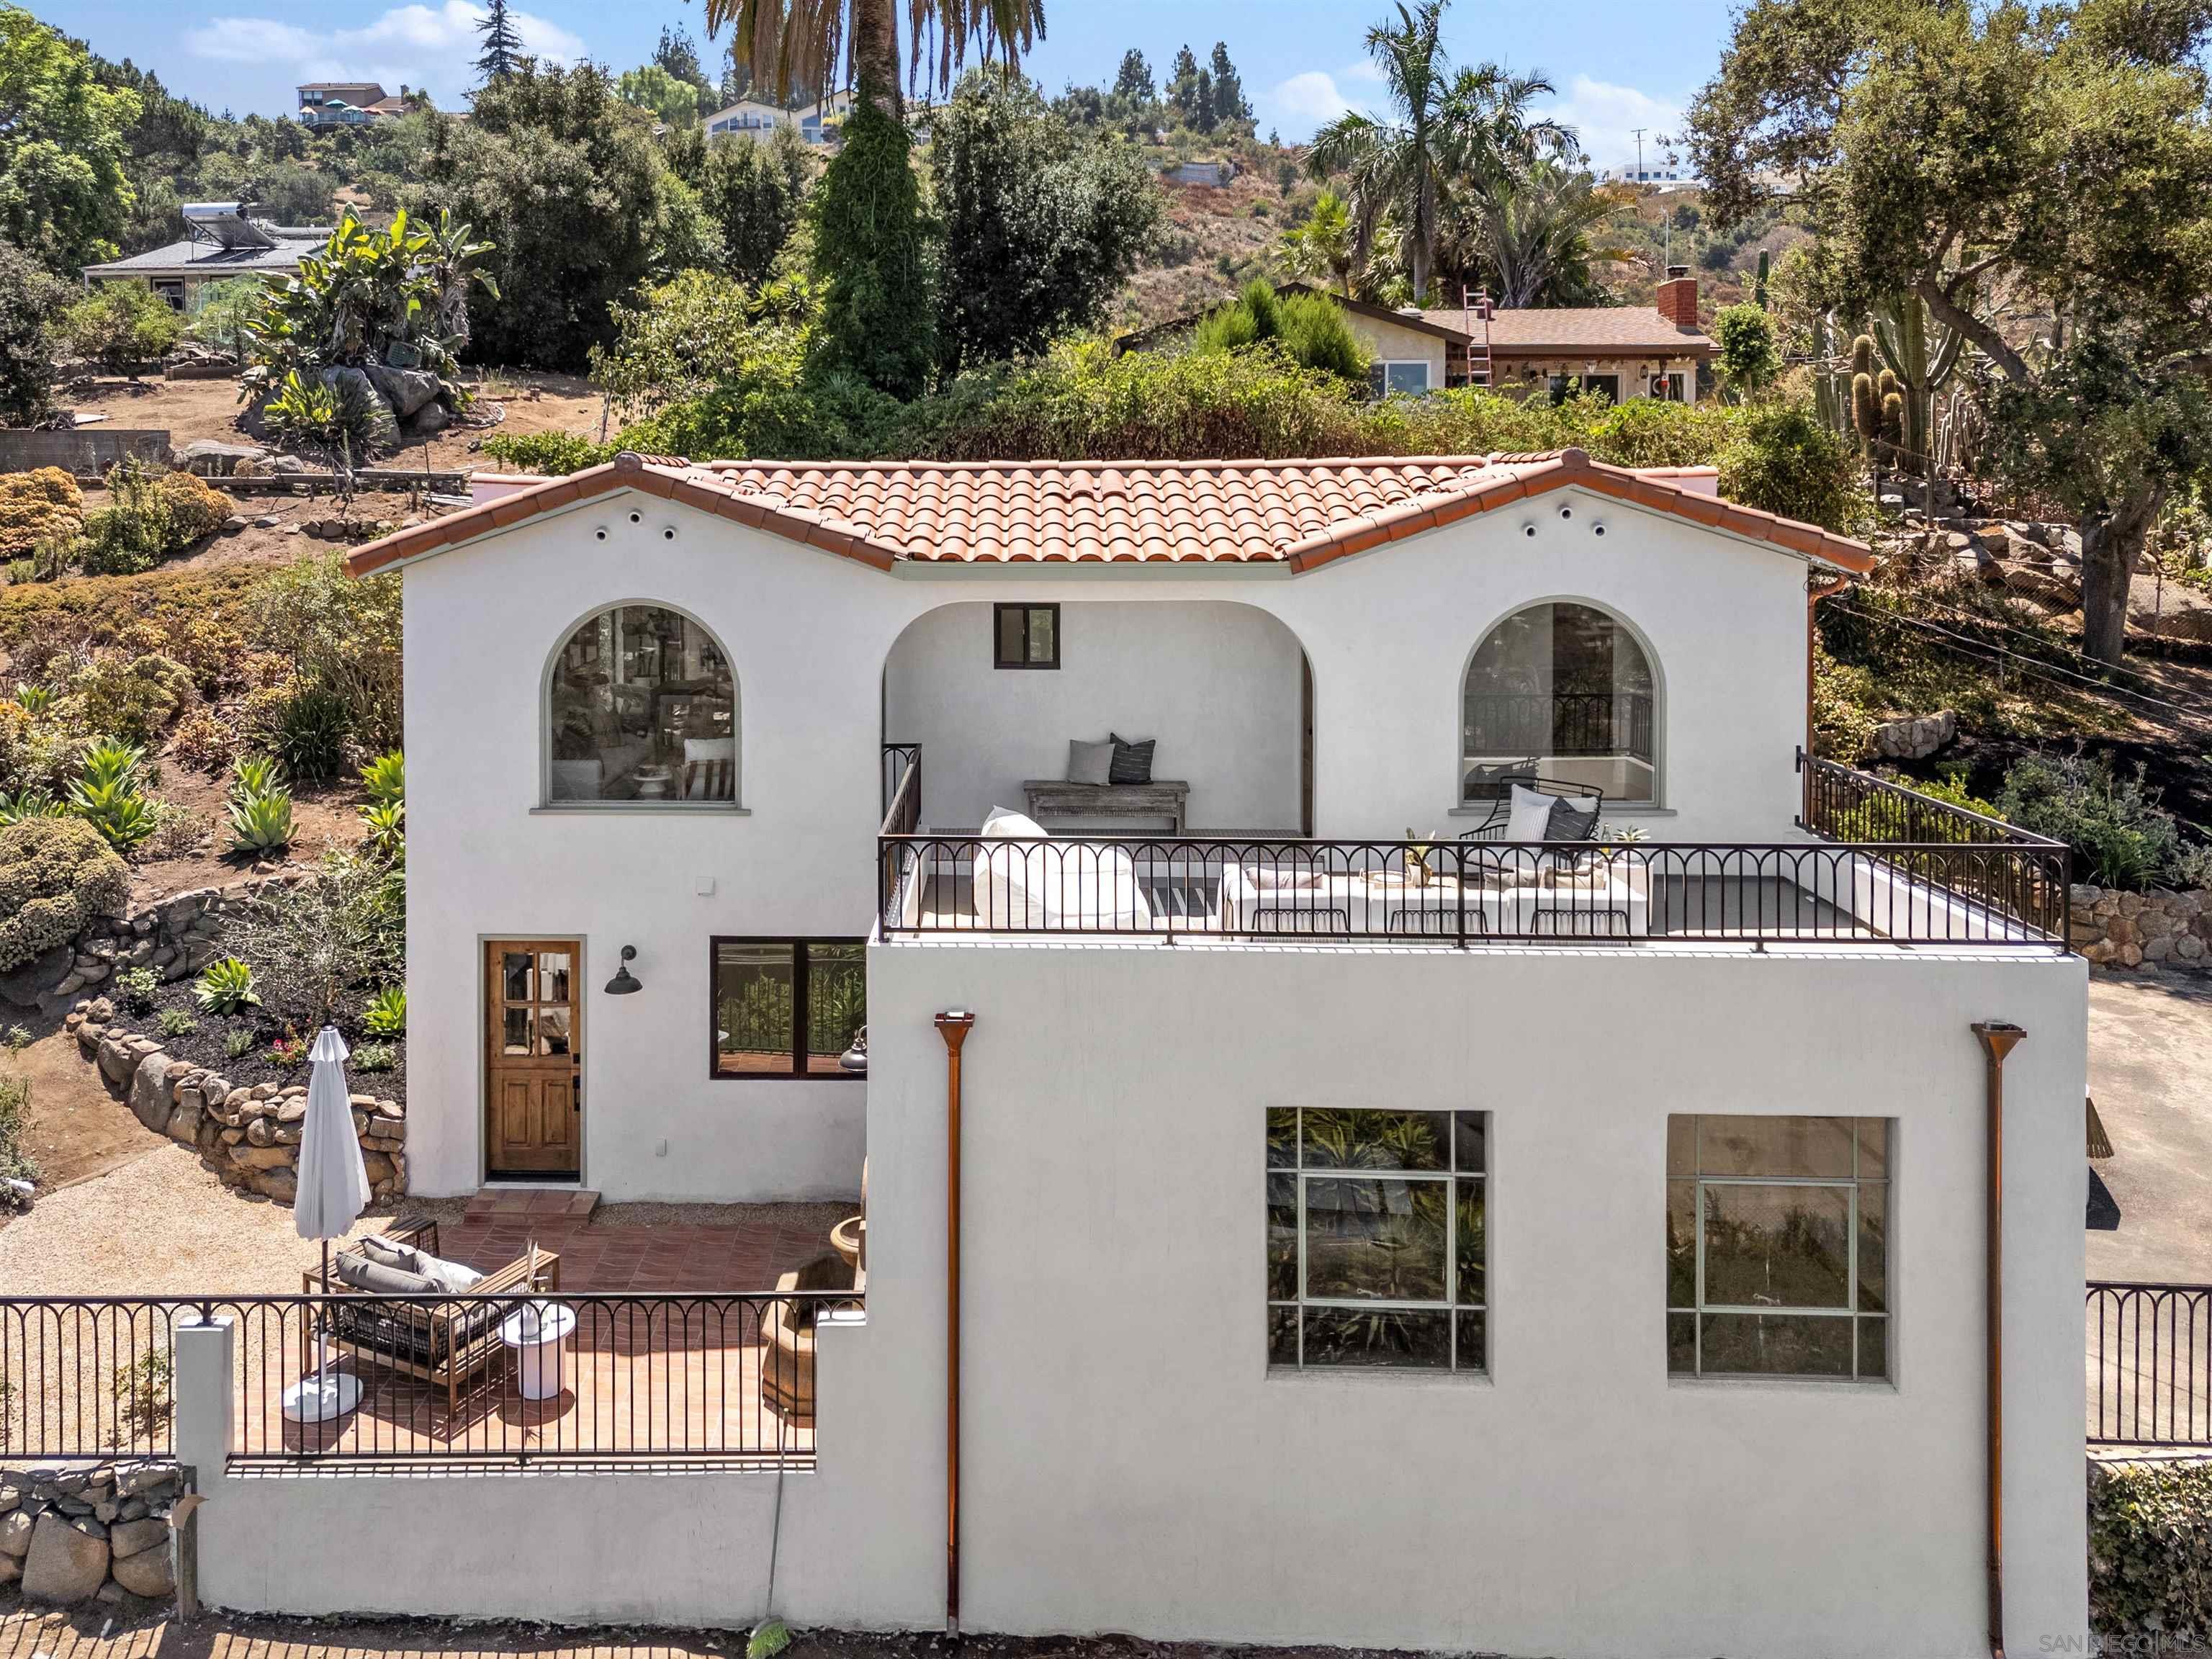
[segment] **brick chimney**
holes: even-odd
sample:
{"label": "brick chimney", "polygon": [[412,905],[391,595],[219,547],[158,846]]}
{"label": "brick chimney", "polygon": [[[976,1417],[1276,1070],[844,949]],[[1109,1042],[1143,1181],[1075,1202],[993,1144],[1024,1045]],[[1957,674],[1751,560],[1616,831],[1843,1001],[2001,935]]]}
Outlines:
{"label": "brick chimney", "polygon": [[1686,265],[1671,265],[1667,268],[1667,280],[1658,285],[1655,304],[1660,313],[1682,328],[1693,330],[1698,327],[1698,283]]}

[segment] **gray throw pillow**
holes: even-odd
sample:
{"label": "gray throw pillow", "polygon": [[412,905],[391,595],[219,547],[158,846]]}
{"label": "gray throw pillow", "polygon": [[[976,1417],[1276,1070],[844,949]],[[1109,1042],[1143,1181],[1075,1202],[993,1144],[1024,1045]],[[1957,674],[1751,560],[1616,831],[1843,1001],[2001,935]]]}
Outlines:
{"label": "gray throw pillow", "polygon": [[374,1294],[418,1295],[434,1293],[438,1287],[430,1278],[342,1252],[332,1260],[333,1271],[341,1282],[358,1291]]}
{"label": "gray throw pillow", "polygon": [[1156,738],[1136,741],[1123,739],[1116,733],[1112,735],[1113,754],[1109,778],[1114,785],[1142,785],[1151,783]]}
{"label": "gray throw pillow", "polygon": [[1074,784],[1104,786],[1109,781],[1116,747],[1113,738],[1097,742],[1070,741],[1066,781]]}
{"label": "gray throw pillow", "polygon": [[1598,817],[1601,805],[1594,797],[1577,798],[1589,802],[1589,811],[1577,810],[1576,799],[1562,797],[1554,800],[1543,836],[1544,841],[1553,842],[1583,842],[1591,840]]}

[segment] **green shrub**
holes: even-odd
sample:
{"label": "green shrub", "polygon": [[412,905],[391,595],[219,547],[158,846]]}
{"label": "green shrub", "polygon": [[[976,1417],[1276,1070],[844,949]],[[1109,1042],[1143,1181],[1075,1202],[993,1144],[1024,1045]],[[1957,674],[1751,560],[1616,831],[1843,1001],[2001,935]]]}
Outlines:
{"label": "green shrub", "polygon": [[175,1007],[162,1010],[155,1022],[157,1031],[162,1036],[174,1037],[187,1035],[198,1030],[198,1022],[185,1011]]}
{"label": "green shrub", "polygon": [[324,782],[337,777],[346,768],[352,713],[339,690],[318,684],[296,682],[280,708],[270,745],[291,776],[307,782]]}
{"label": "green shrub", "polygon": [[91,574],[126,574],[146,571],[163,559],[183,551],[218,528],[231,512],[229,499],[192,474],[155,469],[133,459],[119,464],[106,475],[109,504],[87,514],[76,556]]}
{"label": "green shrub", "polygon": [[[334,552],[266,574],[252,593],[253,638],[295,664],[300,682],[336,695],[345,712],[345,736],[371,750],[386,750],[402,741],[400,583],[387,575],[356,580],[345,573],[342,554]],[[284,756],[296,780],[337,776],[344,765],[343,743],[334,751],[324,750],[329,769],[318,773],[303,769],[292,756]],[[285,752],[267,733],[248,731],[275,753]]]}
{"label": "green shrub", "polygon": [[264,423],[287,447],[357,465],[374,456],[386,416],[374,392],[362,379],[349,375],[333,383],[290,369],[277,382],[258,412]]}
{"label": "green shrub", "polygon": [[2158,793],[2145,787],[2140,764],[2131,778],[2118,777],[2101,758],[2039,755],[2025,756],[2007,772],[1998,803],[2003,817],[2024,830],[2067,842],[2074,849],[2077,876],[2101,886],[2141,890],[2160,878],[2179,849],[2179,834],[2173,817],[2160,806]]}
{"label": "green shrub", "polygon": [[9,1028],[3,1036],[0,1036],[0,1045],[11,1051],[19,1051],[30,1046],[35,1039],[27,1027],[18,1024]]}
{"label": "green shrub", "polygon": [[2202,1462],[2113,1464],[2091,1462],[2088,1471],[2089,1613],[2092,1627],[2109,1643],[2124,1638],[2151,1649],[2169,1644],[2177,1652],[2201,1646],[2212,1631],[2212,1463]]}
{"label": "green shrub", "polygon": [[196,693],[191,672],[178,662],[155,653],[126,659],[119,652],[98,653],[71,680],[70,693],[77,722],[89,732],[137,745],[155,745]]}
{"label": "green shrub", "polygon": [[53,413],[52,331],[70,301],[71,289],[41,268],[39,261],[10,244],[0,244],[0,425],[26,427],[36,424]]}
{"label": "green shrub", "polygon": [[113,986],[118,999],[128,1012],[142,1015],[150,1011],[161,982],[159,975],[151,967],[137,966],[121,969],[114,977]]}
{"label": "green shrub", "polygon": [[225,1054],[233,1059],[241,1058],[255,1048],[255,1035],[250,1029],[240,1028],[232,1030],[226,1035],[223,1044]]}
{"label": "green shrub", "polygon": [[228,1017],[258,1001],[253,970],[246,962],[233,955],[211,962],[202,970],[194,986],[194,997],[201,1007],[212,1013]]}
{"label": "green shrub", "polygon": [[1847,441],[1825,426],[1808,407],[1800,404],[1766,402],[1745,409],[1739,434],[1719,454],[1721,494],[1729,500],[1845,535],[1861,532],[1871,524],[1873,508],[1862,484],[1860,465]]}
{"label": "green shrub", "polygon": [[131,878],[128,868],[90,825],[68,818],[41,817],[0,827],[0,973],[9,972],[71,939],[94,918],[119,913],[128,896]]}
{"label": "green shrub", "polygon": [[174,347],[182,332],[182,321],[174,309],[145,282],[105,283],[68,307],[62,316],[61,331],[76,350],[112,373],[135,372],[143,363],[161,357]]}
{"label": "green shrub", "polygon": [[32,1091],[27,1079],[0,1072],[0,1179],[36,1181],[40,1170],[23,1146],[23,1138],[27,1128]]}
{"label": "green shrub", "polygon": [[1344,309],[1328,296],[1303,293],[1279,295],[1273,283],[1259,278],[1248,284],[1236,300],[1202,318],[1192,337],[1192,350],[1200,354],[1221,354],[1271,342],[1299,367],[1323,371],[1364,387],[1370,358],[1350,328]]}
{"label": "green shrub", "polygon": [[611,461],[620,447],[595,443],[587,439],[564,433],[547,432],[520,434],[497,434],[483,441],[482,452],[503,465],[522,472],[550,476],[564,476]]}
{"label": "green shrub", "polygon": [[286,887],[272,884],[230,922],[239,955],[252,964],[263,1005],[276,1021],[309,1032],[403,975],[405,958],[405,872],[379,860],[333,850],[308,869],[304,879]]}
{"label": "green shrub", "polygon": [[377,991],[370,999],[364,1012],[363,1024],[370,1033],[380,1036],[395,1036],[404,1032],[406,1021],[406,994],[403,985],[388,985]]}
{"label": "green shrub", "polygon": [[381,1073],[392,1070],[397,1064],[398,1052],[395,1046],[388,1042],[371,1042],[362,1043],[351,1052],[351,1065],[356,1071],[364,1073]]}

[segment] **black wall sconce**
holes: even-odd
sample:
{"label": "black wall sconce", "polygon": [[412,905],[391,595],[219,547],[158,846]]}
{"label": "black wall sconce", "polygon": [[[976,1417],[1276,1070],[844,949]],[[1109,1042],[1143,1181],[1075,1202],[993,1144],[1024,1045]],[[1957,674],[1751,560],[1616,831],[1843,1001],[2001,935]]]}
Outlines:
{"label": "black wall sconce", "polygon": [[630,973],[629,964],[637,955],[635,946],[627,945],[622,947],[617,973],[605,986],[605,994],[611,995],[625,995],[636,993],[642,988],[641,982]]}

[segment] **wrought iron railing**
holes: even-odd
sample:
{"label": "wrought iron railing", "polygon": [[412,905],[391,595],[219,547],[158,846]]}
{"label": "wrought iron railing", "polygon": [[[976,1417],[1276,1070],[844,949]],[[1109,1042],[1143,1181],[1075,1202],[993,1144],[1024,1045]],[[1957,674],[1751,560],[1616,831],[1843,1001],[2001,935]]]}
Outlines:
{"label": "wrought iron railing", "polygon": [[1533,758],[1626,755],[1648,763],[1654,757],[1653,702],[1649,693],[1602,691],[1599,692],[1474,692],[1463,698],[1465,751],[1470,757]]}
{"label": "wrought iron railing", "polygon": [[1766,942],[1880,942],[2065,948],[2068,849],[2055,843],[1881,845],[1332,841],[1124,836],[1010,840],[887,834],[879,838],[879,925],[884,937],[975,933],[1175,938],[1184,935],[1480,942],[1711,939]]}
{"label": "wrought iron railing", "polygon": [[2091,1444],[2144,1447],[2212,1446],[2212,1286],[2091,1281],[2087,1287],[2086,1318],[2088,1361],[2087,1439]]}
{"label": "wrought iron railing", "polygon": [[[853,1291],[730,1293],[0,1297],[0,1461],[173,1455],[177,1328],[214,1317],[233,1321],[234,1463],[600,1464],[680,1460],[805,1467],[813,1462],[814,1336],[819,1326],[859,1317],[863,1299]],[[321,1356],[358,1383],[358,1404],[330,1422],[293,1422],[283,1411],[286,1389],[318,1369]],[[530,1346],[550,1331],[558,1334],[550,1351]]]}
{"label": "wrought iron railing", "polygon": [[[881,745],[880,769],[880,806],[888,821],[902,788],[912,780],[915,804],[918,811],[921,745],[918,744],[884,744]],[[887,822],[884,833],[891,833]]]}

